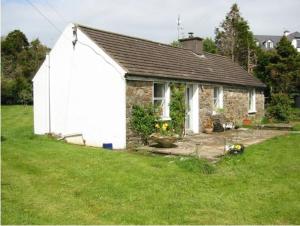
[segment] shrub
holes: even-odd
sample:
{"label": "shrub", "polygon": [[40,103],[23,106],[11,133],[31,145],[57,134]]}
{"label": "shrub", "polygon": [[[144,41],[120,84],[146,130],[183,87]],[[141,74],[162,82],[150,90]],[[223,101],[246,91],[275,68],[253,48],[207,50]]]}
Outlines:
{"label": "shrub", "polygon": [[270,104],[268,108],[267,109],[267,114],[268,118],[275,119],[276,121],[280,121],[282,122],[287,121],[290,119],[291,113],[291,106],[292,102],[287,94],[279,93],[277,94],[272,94]]}
{"label": "shrub", "polygon": [[172,126],[175,131],[175,133],[181,136],[183,135],[185,126],[186,109],[185,98],[185,86],[182,84],[172,84],[171,87],[171,91],[170,110],[170,114]]}
{"label": "shrub", "polygon": [[148,139],[151,134],[155,132],[155,125],[158,119],[158,117],[153,106],[154,105],[147,105],[143,106],[139,105],[134,105],[132,109],[132,115],[130,123],[134,132],[135,132],[141,137],[142,141],[144,144],[148,144]]}

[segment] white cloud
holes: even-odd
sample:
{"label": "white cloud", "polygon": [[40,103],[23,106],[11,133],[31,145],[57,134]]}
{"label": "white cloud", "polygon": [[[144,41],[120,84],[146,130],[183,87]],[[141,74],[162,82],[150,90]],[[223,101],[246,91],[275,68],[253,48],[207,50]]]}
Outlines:
{"label": "white cloud", "polygon": [[[41,1],[35,0],[30,1],[43,12],[61,30],[65,27],[68,22],[75,22],[111,31],[168,43],[175,39],[177,35],[176,23],[177,15],[181,15],[185,33],[192,31],[197,35],[203,37],[213,37],[215,27],[219,25],[234,2],[238,3],[243,17],[248,21],[252,30],[256,34],[273,34],[281,35],[284,29],[292,31],[300,30],[300,22],[299,17],[300,1],[296,0],[256,0],[249,1],[245,0],[166,0],[95,0],[45,0]],[[2,2],[2,35],[6,34],[14,29],[19,29],[23,31],[30,40],[37,37],[44,43],[51,47],[60,34],[24,0],[7,0]],[[53,7],[59,15],[52,9]]]}

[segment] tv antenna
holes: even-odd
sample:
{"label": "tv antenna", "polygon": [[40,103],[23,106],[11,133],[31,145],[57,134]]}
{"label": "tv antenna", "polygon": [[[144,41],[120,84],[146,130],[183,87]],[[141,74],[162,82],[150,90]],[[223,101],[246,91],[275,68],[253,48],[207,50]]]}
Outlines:
{"label": "tv antenna", "polygon": [[180,15],[178,15],[177,20],[177,26],[178,40],[180,39],[180,34],[182,38],[183,36],[184,38],[184,34],[183,29],[184,31],[181,20]]}

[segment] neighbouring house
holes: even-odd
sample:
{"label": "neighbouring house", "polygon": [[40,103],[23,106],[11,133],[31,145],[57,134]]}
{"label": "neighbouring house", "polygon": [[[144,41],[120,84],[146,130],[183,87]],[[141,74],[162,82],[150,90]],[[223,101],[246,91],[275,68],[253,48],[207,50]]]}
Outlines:
{"label": "neighbouring house", "polygon": [[81,133],[86,145],[102,147],[103,143],[112,143],[114,148],[122,149],[129,145],[138,141],[130,126],[130,121],[132,106],[136,104],[146,104],[151,103],[160,104],[162,108],[162,119],[169,119],[170,83],[182,83],[186,85],[186,101],[188,108],[186,123],[186,129],[193,133],[198,133],[202,131],[202,122],[207,116],[221,112],[227,117],[236,121],[248,117],[259,120],[264,114],[264,96],[263,92],[265,85],[228,58],[223,56],[203,52],[201,38],[191,36],[180,40],[184,48],[178,48],[165,44],[96,29],[76,24],[71,24],[65,29],[33,79],[34,97],[34,133],[39,134],[52,133],[64,136]]}
{"label": "neighbouring house", "polygon": [[[264,49],[266,50],[270,50],[275,48],[282,37],[283,36],[267,35],[255,35],[254,38],[255,36],[257,46],[259,46]],[[299,32],[295,32],[291,33],[289,31],[285,31],[284,34],[292,44],[297,50],[299,53],[300,51],[300,34]]]}

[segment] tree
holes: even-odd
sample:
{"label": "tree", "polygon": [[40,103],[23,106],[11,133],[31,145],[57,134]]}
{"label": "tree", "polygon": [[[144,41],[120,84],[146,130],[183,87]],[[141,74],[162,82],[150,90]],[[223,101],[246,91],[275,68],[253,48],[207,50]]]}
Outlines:
{"label": "tree", "polygon": [[256,76],[264,82],[267,86],[267,94],[269,97],[276,96],[272,94],[286,94],[291,98],[300,93],[300,55],[287,38],[288,37],[283,36],[277,45],[276,49],[271,51],[267,51],[261,50],[258,51],[258,58],[257,65],[254,71]]}
{"label": "tree", "polygon": [[241,17],[237,3],[232,5],[230,12],[226,16],[224,21],[221,23],[219,28],[216,28],[215,35],[216,33],[215,42],[217,47],[220,54],[225,56],[229,56],[233,61],[238,63],[249,72],[251,72],[253,67],[255,64],[256,55],[255,54],[256,47],[253,35],[251,31],[247,22]]}
{"label": "tree", "polygon": [[1,50],[3,55],[8,55],[15,56],[24,49],[28,47],[29,45],[28,41],[24,33],[23,33],[19,30],[14,30],[7,35],[3,41],[1,39]]}
{"label": "tree", "polygon": [[212,53],[217,53],[217,47],[213,39],[209,38],[205,38],[203,41],[203,49],[205,52]]}
{"label": "tree", "polygon": [[29,43],[25,35],[19,30],[11,31],[6,37],[1,37],[1,67],[2,71],[1,82],[2,83],[1,90],[1,104],[14,104],[21,103],[25,104],[32,103],[32,85],[31,81],[34,75],[37,71],[44,60],[47,52],[49,51],[48,47],[42,45],[38,39],[34,40]]}
{"label": "tree", "polygon": [[174,47],[181,47],[181,43],[178,41],[176,40],[170,43],[170,45]]}

